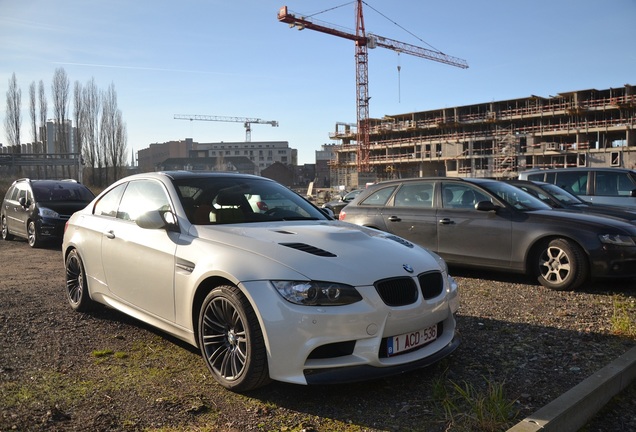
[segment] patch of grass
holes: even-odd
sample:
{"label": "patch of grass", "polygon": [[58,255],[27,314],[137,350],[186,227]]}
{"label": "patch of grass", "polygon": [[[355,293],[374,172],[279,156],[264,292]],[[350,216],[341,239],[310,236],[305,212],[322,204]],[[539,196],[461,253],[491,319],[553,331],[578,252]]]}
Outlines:
{"label": "patch of grass", "polygon": [[443,413],[452,430],[461,431],[472,431],[477,430],[486,432],[506,430],[514,421],[519,413],[514,407],[516,401],[507,399],[504,390],[504,384],[485,379],[486,385],[485,389],[478,389],[472,384],[465,382],[461,384],[448,380],[442,375],[433,382],[433,398],[442,407]]}
{"label": "patch of grass", "polygon": [[113,351],[109,349],[106,349],[102,350],[96,350],[92,352],[92,355],[97,358],[105,357],[110,356],[113,354]]}
{"label": "patch of grass", "polygon": [[10,382],[0,386],[0,393],[2,396],[2,404],[6,410],[19,405],[28,404],[35,404],[55,406],[57,405],[64,406],[68,405],[70,402],[84,398],[93,388],[95,383],[90,380],[70,380],[66,374],[52,371],[42,371],[37,375],[33,376],[31,380],[19,383],[15,382]]}
{"label": "patch of grass", "polygon": [[636,337],[636,305],[634,299],[628,299],[617,296],[613,296],[613,314],[611,319],[612,331],[616,335],[629,337],[633,338]]}

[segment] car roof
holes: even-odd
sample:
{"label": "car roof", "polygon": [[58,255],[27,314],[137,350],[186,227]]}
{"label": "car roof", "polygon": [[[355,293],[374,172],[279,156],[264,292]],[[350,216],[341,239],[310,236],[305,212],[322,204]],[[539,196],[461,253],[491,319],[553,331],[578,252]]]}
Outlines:
{"label": "car roof", "polygon": [[164,171],[135,174],[122,179],[123,180],[131,180],[137,178],[144,178],[153,177],[158,178],[167,177],[174,180],[193,178],[216,178],[227,177],[263,179],[263,180],[272,181],[271,179],[254,175],[234,172],[212,171],[193,171],[177,170],[175,171]]}
{"label": "car roof", "polygon": [[464,182],[476,184],[485,184],[494,182],[498,182],[499,180],[484,178],[475,178],[453,177],[436,176],[432,177],[420,177],[403,179],[389,180],[379,182],[371,186],[378,186],[396,184],[406,183],[427,180],[451,181],[456,182]]}
{"label": "car roof", "polygon": [[571,167],[567,168],[549,168],[545,169],[541,168],[534,168],[522,172],[529,173],[549,172],[564,171],[608,171],[627,172],[636,173],[636,170],[620,167]]}

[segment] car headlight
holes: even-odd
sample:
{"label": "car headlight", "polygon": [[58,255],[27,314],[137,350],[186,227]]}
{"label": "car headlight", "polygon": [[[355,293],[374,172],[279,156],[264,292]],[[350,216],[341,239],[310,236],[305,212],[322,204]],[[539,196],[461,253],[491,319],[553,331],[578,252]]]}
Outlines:
{"label": "car headlight", "polygon": [[602,234],[598,236],[601,242],[601,243],[614,245],[621,246],[635,246],[636,244],[632,237],[618,234]]}
{"label": "car headlight", "polygon": [[40,207],[39,210],[39,212],[42,217],[55,218],[59,218],[59,214],[53,210],[44,207]]}
{"label": "car headlight", "polygon": [[362,297],[354,287],[347,285],[328,282],[306,281],[271,281],[274,286],[282,297],[292,303],[300,305],[319,306],[333,306],[350,304],[362,300]]}
{"label": "car headlight", "polygon": [[459,294],[457,282],[455,280],[452,276],[448,275],[448,279],[449,289],[448,298],[449,304],[451,311],[451,313],[455,314],[459,308]]}

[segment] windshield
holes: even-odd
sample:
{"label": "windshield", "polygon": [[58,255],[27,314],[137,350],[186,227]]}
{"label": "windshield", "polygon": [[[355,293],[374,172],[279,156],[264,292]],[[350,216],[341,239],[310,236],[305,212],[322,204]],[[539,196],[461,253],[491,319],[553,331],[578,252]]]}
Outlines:
{"label": "windshield", "polygon": [[32,185],[34,197],[37,202],[89,202],[95,197],[90,190],[81,184],[69,181],[62,181],[60,182],[34,182]]}
{"label": "windshield", "polygon": [[551,209],[551,207],[532,195],[517,187],[503,182],[495,181],[491,182],[479,184],[483,187],[488,190],[498,198],[515,208],[522,211]]}
{"label": "windshield", "polygon": [[560,187],[552,184],[546,184],[541,186],[541,188],[553,195],[558,201],[564,204],[569,205],[573,205],[585,203],[582,200]]}
{"label": "windshield", "polygon": [[265,179],[227,176],[229,177],[213,177],[187,178],[174,180],[175,185],[180,194],[181,202],[189,220],[194,224],[214,224],[245,223],[298,220],[329,220],[326,215],[293,191],[277,183]]}

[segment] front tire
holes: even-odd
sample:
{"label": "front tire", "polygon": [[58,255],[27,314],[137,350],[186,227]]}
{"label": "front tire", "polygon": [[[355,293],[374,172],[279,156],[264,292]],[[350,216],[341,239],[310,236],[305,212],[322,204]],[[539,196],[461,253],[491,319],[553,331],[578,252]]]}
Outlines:
{"label": "front tire", "polygon": [[589,272],[589,266],[584,251],[575,243],[570,240],[561,238],[557,238],[545,244],[539,251],[536,262],[539,283],[548,288],[559,291],[566,290],[572,290],[580,286],[587,280]]}
{"label": "front tire", "polygon": [[36,223],[30,219],[27,226],[27,239],[29,246],[33,248],[37,248],[41,246],[42,242],[38,233]]}
{"label": "front tire", "polygon": [[79,312],[87,312],[95,309],[97,305],[90,297],[88,290],[87,280],[82,260],[77,252],[74,248],[68,255],[65,262],[66,274],[66,289],[67,299],[72,309]]}
{"label": "front tire", "polygon": [[0,220],[1,227],[2,239],[5,240],[10,241],[8,240],[13,240],[14,236],[11,234],[9,232],[5,216],[2,216],[1,221]]}
{"label": "front tire", "polygon": [[263,336],[255,313],[247,299],[236,286],[219,286],[212,290],[205,299],[200,310],[198,326],[198,338],[202,355],[208,368],[216,380],[225,388],[242,393],[266,385],[269,381],[266,351]]}

